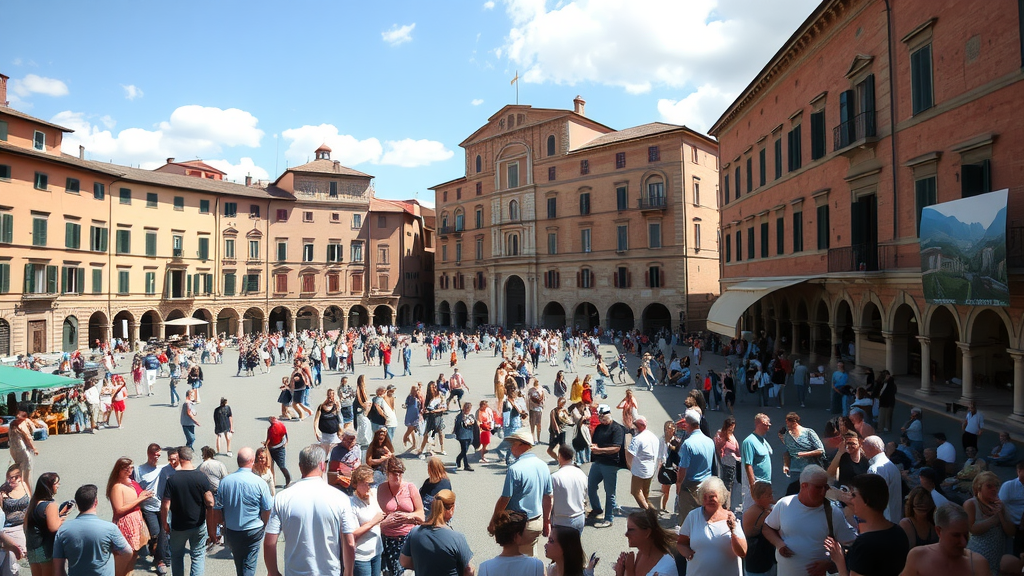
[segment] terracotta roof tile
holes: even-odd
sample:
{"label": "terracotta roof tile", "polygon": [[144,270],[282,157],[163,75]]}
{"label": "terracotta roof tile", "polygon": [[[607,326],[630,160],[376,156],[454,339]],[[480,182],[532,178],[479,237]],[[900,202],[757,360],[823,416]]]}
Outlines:
{"label": "terracotta roof tile", "polygon": [[344,166],[331,160],[323,159],[318,159],[302,165],[290,168],[287,170],[294,172],[314,173],[347,176],[352,176],[369,178],[373,178],[373,176]]}
{"label": "terracotta roof tile", "polygon": [[8,115],[29,120],[35,122],[62,130],[64,132],[74,132],[74,130],[46,121],[8,107],[3,106],[0,102],[0,115]]}
{"label": "terracotta roof tile", "polygon": [[663,133],[687,128],[681,125],[675,125],[659,122],[655,122],[617,131],[600,136],[588,142],[576,150],[582,150],[617,143],[628,140],[641,138]]}

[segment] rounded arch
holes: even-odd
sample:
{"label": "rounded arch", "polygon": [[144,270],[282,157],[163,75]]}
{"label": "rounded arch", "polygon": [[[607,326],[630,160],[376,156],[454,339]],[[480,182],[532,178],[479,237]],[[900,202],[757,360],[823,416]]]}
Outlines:
{"label": "rounded arch", "polygon": [[162,322],[159,312],[151,308],[140,317],[139,328],[139,339],[146,343],[150,338],[159,337],[159,327]]}
{"label": "rounded arch", "polygon": [[520,237],[519,232],[509,232],[506,237],[506,249],[505,256],[518,256],[521,250]]}
{"label": "rounded arch", "polygon": [[519,221],[521,218],[521,213],[520,204],[517,199],[511,199],[508,203],[508,216],[510,221]]}
{"label": "rounded arch", "polygon": [[200,325],[195,325],[190,328],[190,334],[196,336],[201,335],[206,337],[210,337],[210,333],[212,329],[214,318],[212,313],[208,309],[200,308],[193,311],[192,317],[206,321],[208,324]]}
{"label": "rounded arch", "polygon": [[[6,319],[0,318],[0,356],[6,357],[11,355],[11,328],[10,324]],[[93,341],[91,337],[93,332],[90,332],[90,343]]]}
{"label": "rounded arch", "polygon": [[335,305],[330,305],[324,310],[323,317],[323,327],[325,331],[341,330],[344,326],[345,315],[342,309]]}
{"label": "rounded arch", "polygon": [[891,364],[893,375],[906,374],[921,375],[921,343],[918,337],[920,333],[918,318],[915,310],[907,302],[894,303],[889,324],[893,351]]}
{"label": "rounded arch", "polygon": [[397,326],[408,326],[410,323],[411,306],[407,304],[402,304],[404,305],[399,306],[397,316]]}
{"label": "rounded arch", "polygon": [[660,303],[652,303],[645,308],[642,314],[643,332],[651,334],[655,333],[662,328],[672,329],[672,317],[670,312],[667,307]]}
{"label": "rounded arch", "polygon": [[270,331],[293,332],[292,315],[292,311],[283,306],[277,306],[272,309],[268,317],[269,321],[269,327]]}
{"label": "rounded arch", "polygon": [[441,301],[437,309],[437,323],[441,326],[447,327],[451,325],[451,311],[450,304],[446,301]]}
{"label": "rounded arch", "polygon": [[670,187],[670,181],[668,176],[663,170],[648,170],[640,180],[641,184],[640,194],[642,202],[652,207],[664,206],[666,201],[668,191]]}
{"label": "rounded arch", "polygon": [[136,324],[134,315],[128,310],[121,310],[115,316],[113,320],[113,337],[128,340],[130,343],[135,337]]}
{"label": "rounded arch", "polygon": [[[950,336],[961,342],[963,331],[960,318],[955,308],[951,305],[945,304],[939,305],[928,305],[924,313],[924,333],[931,337],[936,333],[937,329],[942,329],[940,334]],[[941,321],[939,325],[935,325],[936,318]],[[952,330],[948,330],[948,325],[952,325]]]}
{"label": "rounded arch", "polygon": [[[186,326],[174,326],[165,324],[165,337],[169,338],[174,335],[185,336],[186,332]],[[174,309],[166,315],[165,322],[178,319],[185,318],[185,314],[179,309]]]}
{"label": "rounded arch", "polygon": [[449,217],[449,213],[446,211],[442,211],[440,219],[440,229],[443,231],[447,231],[450,226]]}
{"label": "rounded arch", "polygon": [[552,301],[546,304],[542,313],[542,324],[545,328],[552,329],[563,329],[566,325],[566,314],[565,309],[560,303]]}
{"label": "rounded arch", "polygon": [[482,156],[478,154],[475,159],[475,169],[476,173],[480,173],[482,170]]}
{"label": "rounded arch", "polygon": [[[922,323],[922,317],[920,308],[914,298],[901,289],[890,304],[888,311],[888,316],[886,324],[890,331],[896,331],[900,322],[897,318],[898,314],[906,314],[906,310],[909,309],[914,318],[914,322],[920,326]],[[906,306],[901,313],[900,306]],[[906,321],[905,315],[902,320]]]}
{"label": "rounded arch", "polygon": [[457,207],[454,212],[454,225],[455,231],[463,231],[465,228],[465,210],[461,207]]}
{"label": "rounded arch", "polygon": [[[964,332],[966,337],[965,341],[972,345],[976,344],[974,335],[991,336],[995,327],[986,326],[998,318],[998,323],[1002,325],[1003,329],[1008,337],[1013,341],[1015,336],[1011,319],[1003,307],[972,307],[968,315]],[[983,322],[979,326],[978,321],[979,318],[987,318],[990,322]],[[987,312],[994,314],[995,318],[985,313]],[[1008,343],[1007,347],[1011,347]]]}
{"label": "rounded arch", "polygon": [[472,314],[472,319],[474,327],[489,324],[489,313],[487,305],[483,301],[478,301],[473,305]]}
{"label": "rounded arch", "polygon": [[374,326],[390,326],[394,324],[394,311],[389,305],[379,305],[374,308],[373,317],[373,322]]}
{"label": "rounded arch", "polygon": [[461,301],[456,301],[453,307],[453,319],[455,328],[461,330],[467,328],[469,316],[467,305]]}
{"label": "rounded arch", "polygon": [[875,299],[869,299],[864,305],[861,311],[860,318],[859,327],[862,331],[862,334],[878,341],[882,341],[882,336],[883,326],[882,319],[883,317],[881,309]]}
{"label": "rounded arch", "polygon": [[609,329],[615,331],[628,331],[633,329],[635,325],[635,317],[633,309],[627,303],[617,302],[610,306],[607,312],[606,318]]}
{"label": "rounded arch", "polygon": [[840,297],[837,301],[833,318],[833,324],[839,340],[839,350],[834,351],[833,355],[837,356],[846,360],[856,363],[855,352],[851,353],[851,345],[855,342],[854,321],[853,308],[849,300]]}
{"label": "rounded arch", "polygon": [[546,156],[550,157],[556,155],[556,140],[555,135],[552,134],[547,137],[546,142]]}
{"label": "rounded arch", "polygon": [[887,330],[889,325],[884,322],[888,317],[888,312],[878,296],[872,291],[866,291],[863,295],[859,314],[860,326],[865,326],[866,313],[871,310],[872,305],[878,314],[877,322],[879,323],[878,330]]}
{"label": "rounded arch", "polygon": [[960,319],[954,307],[947,305],[932,305],[925,311],[925,327],[924,332],[928,337],[931,363],[930,367],[931,373],[936,382],[947,381],[957,376],[960,371],[959,363],[961,356],[957,343],[963,341]]}
{"label": "rounded arch", "polygon": [[[1012,335],[1012,326],[1008,316],[1002,308],[986,307],[972,310],[967,323],[969,344],[972,356],[971,375],[975,391],[982,388],[993,393],[1005,392],[1013,389],[1014,377],[1014,362],[1006,350],[1011,347]],[[967,378],[968,374],[963,374],[963,379]],[[1008,395],[1003,397],[1009,402]]]}
{"label": "rounded arch", "polygon": [[509,328],[522,327],[526,321],[526,287],[522,278],[517,275],[510,275],[505,282],[504,292],[505,300],[505,326]]}
{"label": "rounded arch", "polygon": [[[256,307],[252,307],[243,312],[242,325],[242,330],[245,334],[262,333],[264,330],[264,321],[265,315],[262,309]],[[268,330],[275,331],[273,327],[268,327]]]}
{"label": "rounded arch", "polygon": [[238,312],[234,309],[229,307],[225,307],[218,311],[215,328],[217,335],[234,336],[240,335],[240,325]]}
{"label": "rounded arch", "polygon": [[320,330],[320,313],[314,306],[302,306],[296,313],[296,331],[307,330]]}
{"label": "rounded arch", "polygon": [[577,305],[574,311],[573,320],[573,327],[577,327],[584,330],[590,331],[596,326],[600,326],[600,317],[599,312],[596,306],[589,302],[582,302]]}
{"label": "rounded arch", "polygon": [[79,330],[79,323],[77,317],[70,315],[65,317],[62,326],[62,352],[68,352],[78,350]]}
{"label": "rounded arch", "polygon": [[362,305],[356,305],[349,308],[348,319],[348,326],[351,328],[358,328],[369,324],[369,311]]}
{"label": "rounded arch", "polygon": [[98,349],[97,344],[106,342],[108,338],[107,332],[108,328],[108,323],[106,314],[102,312],[98,311],[91,314],[88,327],[88,346],[92,349]]}

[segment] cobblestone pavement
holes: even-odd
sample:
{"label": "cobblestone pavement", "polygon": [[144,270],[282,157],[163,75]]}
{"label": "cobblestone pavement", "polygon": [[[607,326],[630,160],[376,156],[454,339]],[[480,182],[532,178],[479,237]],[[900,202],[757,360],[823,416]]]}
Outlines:
{"label": "cobblestone pavement", "polygon": [[[146,446],[153,441],[167,447],[185,443],[179,420],[179,409],[169,407],[168,379],[160,378],[153,397],[128,399],[123,429],[106,429],[90,434],[58,435],[40,443],[34,474],[55,470],[61,476],[62,490],[58,500],[71,498],[76,487],[86,483],[95,483],[102,492],[115,459],[128,455],[138,464],[144,461]],[[280,379],[288,373],[288,366],[277,365],[267,374],[245,377],[235,377],[237,352],[228,350],[223,365],[204,365],[205,384],[202,388],[196,444],[197,460],[200,447],[214,444],[212,412],[222,396],[228,398],[235,420],[234,452],[241,446],[257,446],[265,437],[268,415],[280,413],[276,400]],[[453,526],[465,534],[474,553],[474,565],[501,552],[485,530],[504,479],[505,465],[476,463],[477,457],[471,453],[472,472],[449,472],[458,501]],[[618,553],[626,549],[624,518],[608,529],[586,528],[583,535],[584,550],[602,557],[597,574],[610,574]],[[636,389],[640,413],[648,418],[654,430],[660,432],[663,423],[683,410],[684,389],[657,387],[653,393]],[[476,404],[480,399],[493,396],[493,372],[497,362],[487,351],[458,362],[470,388],[465,399]],[[795,409],[802,417],[802,423],[820,432],[827,418],[827,390],[815,386],[805,409],[800,409],[795,398],[785,398],[785,409],[766,408],[775,429],[782,427],[785,413]],[[426,366],[424,350],[416,345],[413,356],[413,376],[397,377],[387,383],[395,383],[400,404],[414,382],[425,382],[451,370],[448,366]],[[287,422],[289,432],[288,467],[298,477],[297,457],[300,448],[315,441],[311,418],[303,422]],[[751,432],[753,415],[760,411],[756,398],[740,391],[736,412],[739,440]],[[217,576],[234,574],[229,552],[218,547],[207,558],[206,573]],[[944,430],[958,447],[960,426],[951,419],[925,416],[926,431]],[[638,509],[629,492],[629,471],[620,471],[617,488],[618,504],[626,514]],[[781,496],[790,480],[781,474],[781,445],[773,436],[776,496]],[[425,463],[406,453],[407,479],[419,485],[426,477]],[[310,402],[314,407],[325,398],[327,386],[338,387],[340,373],[324,372],[324,386],[312,390]],[[383,367],[356,366],[357,374],[367,373],[368,392],[383,384]],[[727,358],[706,353],[701,369],[725,369]],[[607,403],[613,407],[623,398],[627,385],[609,385]],[[538,378],[549,387],[558,369],[541,362]],[[452,438],[447,439],[445,462],[453,467],[459,444]],[[710,412],[707,417],[713,430],[719,428],[727,412]],[[909,406],[899,405],[893,423],[905,421],[909,414]],[[994,433],[982,437],[981,448],[985,454],[995,442]],[[110,504],[103,498],[98,513],[101,518],[111,518]],[[577,369],[594,374],[593,364],[582,358]],[[542,445],[533,450],[546,461],[546,427]],[[236,468],[233,458],[218,456],[232,472]],[[150,564],[142,560],[136,573],[145,574]],[[630,374],[635,373],[637,358],[630,358]],[[678,524],[675,518],[664,518],[666,527]],[[607,358],[612,354],[611,345],[601,346]],[[400,354],[394,354],[399,367],[392,371],[400,375]],[[400,426],[396,435],[400,449],[400,437],[405,428]],[[655,485],[652,500],[661,495]],[[261,555],[259,573],[265,573]],[[128,370],[126,362],[118,370]],[[614,411],[617,420],[622,412]]]}

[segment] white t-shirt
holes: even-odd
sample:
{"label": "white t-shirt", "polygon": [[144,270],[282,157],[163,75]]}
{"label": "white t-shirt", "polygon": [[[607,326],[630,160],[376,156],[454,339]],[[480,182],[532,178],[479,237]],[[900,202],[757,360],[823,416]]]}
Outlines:
{"label": "white t-shirt", "polygon": [[969,411],[965,416],[966,424],[965,431],[972,434],[978,435],[984,427],[984,418],[981,412],[978,412],[972,415]]}
{"label": "white t-shirt", "polygon": [[999,499],[1004,505],[1011,522],[1015,525],[1020,525],[1024,511],[1024,485],[1017,477],[1003,483],[998,494]]}
{"label": "white t-shirt", "polygon": [[551,513],[553,524],[568,525],[568,520],[583,515],[585,510],[588,486],[588,475],[575,465],[567,465],[559,469],[551,475],[553,503]]}
{"label": "white t-shirt", "polygon": [[[781,538],[794,555],[786,559],[777,550],[778,575],[805,574],[807,564],[826,559],[826,551],[823,544],[828,534],[828,527],[824,506],[808,507],[799,501],[797,494],[781,498],[766,519],[765,524],[779,532]],[[839,509],[831,506],[834,533],[838,541],[845,545],[852,543],[856,535]]]}
{"label": "white t-shirt", "polygon": [[950,464],[955,464],[956,460],[956,451],[954,446],[948,440],[937,446],[936,453],[937,459]]}
{"label": "white t-shirt", "polygon": [[660,451],[660,439],[652,432],[648,429],[647,429],[633,437],[627,449],[628,452],[632,457],[631,475],[644,479],[651,478],[655,475],[658,455]]}
{"label": "white t-shirt", "polygon": [[644,576],[678,576],[677,566],[673,554],[665,554],[651,570]]}
{"label": "white t-shirt", "polygon": [[341,492],[318,477],[308,477],[295,482],[289,489],[277,492],[266,529],[267,534],[282,534],[285,541],[283,573],[293,576],[315,576],[340,573],[342,566],[341,556],[342,534],[352,534],[358,526],[349,498]]}
{"label": "white t-shirt", "polygon": [[[356,540],[355,561],[370,561],[376,556],[382,553],[383,547],[379,523]],[[368,495],[369,503],[365,502],[354,493],[350,498],[351,507],[359,526],[364,524],[374,519],[378,512],[382,512],[377,499],[377,492],[375,488],[371,488]]]}
{"label": "white t-shirt", "polygon": [[544,576],[544,564],[542,560],[524,555],[510,557],[498,556],[481,563],[477,572],[478,576]]}
{"label": "white t-shirt", "polygon": [[885,480],[889,491],[889,502],[884,515],[887,520],[896,523],[902,518],[902,505],[903,501],[902,494],[902,480],[900,472],[896,465],[891,462],[884,453],[879,453],[868,461],[869,465],[868,472],[882,476]]}
{"label": "white t-shirt", "polygon": [[[688,573],[699,574],[714,574],[718,576],[743,576],[742,560],[732,551],[732,540],[726,520],[709,523],[705,519],[703,506],[689,512],[679,529],[678,534],[690,537],[690,546],[694,551],[693,560],[688,561],[687,568]],[[741,540],[746,540],[738,519],[732,531]]]}

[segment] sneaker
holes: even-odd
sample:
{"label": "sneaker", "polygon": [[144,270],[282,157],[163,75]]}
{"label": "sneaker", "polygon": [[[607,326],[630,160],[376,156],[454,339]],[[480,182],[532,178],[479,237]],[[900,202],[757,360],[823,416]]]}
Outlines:
{"label": "sneaker", "polygon": [[446,452],[442,450],[442,451],[435,453],[442,456],[446,456],[447,454]]}
{"label": "sneaker", "polygon": [[605,528],[609,528],[613,526],[613,522],[608,520],[605,520],[594,524],[595,529],[596,528],[600,528],[599,529]]}
{"label": "sneaker", "polygon": [[233,455],[231,451],[229,451],[225,454],[229,457],[232,457]]}
{"label": "sneaker", "polygon": [[166,575],[169,571],[167,567],[164,563],[160,563],[156,566],[156,570],[159,575]]}

